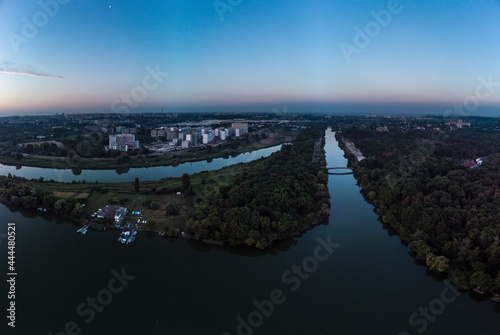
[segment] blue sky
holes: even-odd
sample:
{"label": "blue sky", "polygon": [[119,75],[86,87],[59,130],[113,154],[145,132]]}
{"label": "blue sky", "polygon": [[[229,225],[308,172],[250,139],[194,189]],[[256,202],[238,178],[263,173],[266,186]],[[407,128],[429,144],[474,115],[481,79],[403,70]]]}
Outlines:
{"label": "blue sky", "polygon": [[[222,0],[216,3],[230,10],[218,14],[213,0],[152,0],[144,1],[110,0],[41,0],[53,11],[57,2],[58,11],[51,16],[44,13],[38,1],[14,0],[0,0],[0,114],[73,111],[106,112],[129,110],[135,112],[157,110],[161,107],[192,107],[251,106],[256,103],[280,106],[311,102],[326,103],[439,103],[446,104],[461,103],[476,92],[481,77],[500,82],[500,2],[492,0],[475,1],[443,0],[435,2],[429,0],[377,1],[293,0],[255,1]],[[481,106],[500,103],[500,83],[487,97],[480,100]],[[372,28],[367,45],[355,45],[356,28],[366,33],[367,26]],[[376,22],[373,13],[386,13],[390,8],[395,9],[383,26]],[[164,75],[157,84],[151,76],[151,69],[159,69]],[[358,51],[347,57],[341,46],[355,47]],[[123,95],[132,95],[132,103],[123,102]],[[37,32],[26,30],[26,23],[33,24]]]}

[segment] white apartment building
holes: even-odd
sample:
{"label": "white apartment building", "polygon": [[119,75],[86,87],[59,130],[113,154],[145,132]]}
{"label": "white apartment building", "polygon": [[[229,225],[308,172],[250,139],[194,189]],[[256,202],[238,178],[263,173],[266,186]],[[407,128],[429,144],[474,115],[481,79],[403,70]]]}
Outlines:
{"label": "white apartment building", "polygon": [[203,134],[203,144],[207,144],[212,142],[215,138],[215,136],[214,132],[210,132]]}
{"label": "white apartment building", "polygon": [[118,135],[109,135],[109,149],[112,150],[126,151],[138,149],[140,148],[139,141],[135,141],[135,135],[133,134],[120,134]]}

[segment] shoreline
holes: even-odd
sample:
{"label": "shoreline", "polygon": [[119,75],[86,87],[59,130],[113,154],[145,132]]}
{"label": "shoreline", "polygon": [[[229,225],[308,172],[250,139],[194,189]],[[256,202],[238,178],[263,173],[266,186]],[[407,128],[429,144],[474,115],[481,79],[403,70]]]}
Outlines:
{"label": "shoreline", "polygon": [[[341,144],[340,147],[344,152],[345,156],[348,161],[348,166],[352,167],[354,174],[354,178],[357,182],[363,196],[368,203],[373,206],[375,211],[379,217],[380,222],[384,225],[383,217],[378,213],[378,207],[371,201],[365,196],[365,191],[359,184],[359,180],[356,176],[356,172],[360,167],[358,163],[359,162],[358,158],[350,149],[342,137],[342,142],[338,142]],[[452,274],[454,269],[450,269],[444,273],[448,275],[448,279],[457,289],[468,292],[477,292],[475,293],[487,299],[492,302],[500,303],[500,293],[485,290],[484,293],[478,293],[474,287],[466,287],[457,282],[454,282]],[[417,261],[419,260],[414,254],[413,250],[407,245],[407,241],[396,230],[395,233],[409,250],[412,252],[412,257]],[[426,265],[426,269],[430,270],[429,266]]]}
{"label": "shoreline", "polygon": [[[231,149],[223,149],[227,152],[215,152],[214,154],[203,157],[188,157],[183,159],[182,155],[204,150],[197,150],[189,152],[185,152],[179,151],[179,156],[175,158],[171,157],[167,157],[161,154],[153,154],[149,157],[142,157],[139,159],[133,159],[128,163],[118,164],[113,158],[101,159],[81,159],[78,163],[74,163],[68,158],[60,158],[47,156],[47,158],[43,158],[27,156],[20,160],[4,156],[0,156],[0,164],[11,166],[31,167],[35,168],[65,170],[109,170],[156,167],[178,166],[187,163],[191,163],[205,161],[232,156],[236,157],[243,154],[270,148],[288,143],[296,137],[292,135],[292,139],[286,137],[280,140],[254,148],[244,148],[243,150]],[[159,158],[164,158],[164,161],[154,161]],[[102,164],[105,166],[96,166],[96,164]]]}

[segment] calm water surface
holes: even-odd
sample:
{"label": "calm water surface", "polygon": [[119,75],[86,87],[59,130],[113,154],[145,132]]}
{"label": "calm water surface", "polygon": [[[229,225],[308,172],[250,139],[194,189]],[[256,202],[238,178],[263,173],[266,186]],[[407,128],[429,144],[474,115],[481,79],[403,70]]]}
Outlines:
{"label": "calm water surface", "polygon": [[137,177],[141,180],[152,180],[171,177],[179,177],[184,173],[192,174],[197,172],[217,170],[223,167],[239,163],[249,162],[262,157],[266,157],[281,149],[281,145],[271,147],[257,150],[250,152],[243,153],[235,157],[221,158],[217,158],[210,161],[200,161],[180,164],[178,167],[168,166],[164,166],[145,168],[128,168],[113,170],[90,170],[68,169],[37,168],[35,167],[19,167],[0,164],[0,175],[8,175],[8,173],[29,179],[43,177],[47,180],[51,179],[62,182],[82,181],[93,182],[97,181],[102,182],[126,182],[133,181]]}
{"label": "calm water surface", "polygon": [[[332,205],[329,223],[315,228],[296,239],[264,252],[246,248],[218,248],[191,241],[164,238],[148,233],[140,233],[133,244],[124,246],[117,242],[118,232],[89,232],[85,235],[76,234],[77,227],[66,220],[47,214],[0,206],[2,218],[0,233],[7,233],[7,222],[15,222],[17,230],[16,264],[18,273],[16,291],[17,317],[15,330],[8,328],[3,314],[0,334],[65,334],[64,327],[69,322],[75,322],[84,334],[284,334],[418,334],[426,325],[425,334],[498,334],[500,318],[495,304],[466,293],[457,297],[454,302],[441,305],[436,301],[447,287],[443,280],[428,275],[424,266],[416,264],[399,239],[383,228],[371,206],[364,201],[352,175],[330,176],[329,183]],[[128,275],[135,276],[121,292],[108,297],[102,289],[107,289],[114,269],[120,272],[123,267]],[[346,162],[332,132],[326,131],[328,166],[345,166]],[[282,292],[279,303],[268,316],[260,317],[253,302],[267,301],[274,290]],[[89,321],[88,306],[77,312],[77,306],[99,295],[107,304]],[[322,261],[316,263],[311,259],[320,244],[318,238],[339,244],[329,256],[321,250]],[[409,317],[421,308],[428,308],[434,302],[432,311],[439,312],[437,316],[430,315],[432,322],[418,315],[410,325]],[[7,272],[7,245],[4,237],[0,246],[4,277]],[[0,308],[5,315],[7,284],[3,279],[0,288],[2,296]],[[250,317],[255,327],[238,329],[240,320]],[[305,265],[309,273],[293,274],[293,265]],[[453,295],[448,289],[447,297],[452,299]]]}

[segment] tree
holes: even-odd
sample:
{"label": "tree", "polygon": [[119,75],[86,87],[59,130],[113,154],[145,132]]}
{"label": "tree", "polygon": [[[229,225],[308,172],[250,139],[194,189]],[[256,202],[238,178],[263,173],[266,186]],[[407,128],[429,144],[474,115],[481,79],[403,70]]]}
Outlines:
{"label": "tree", "polygon": [[476,287],[481,286],[485,284],[487,280],[487,276],[485,275],[483,271],[477,271],[473,273],[469,280],[469,284],[473,287]]}
{"label": "tree", "polygon": [[31,209],[35,208],[37,204],[36,199],[32,196],[23,196],[22,198],[21,196],[21,201],[24,208]]}
{"label": "tree", "polygon": [[67,210],[67,203],[65,200],[59,199],[61,200],[57,200],[54,205],[54,208],[57,213],[60,213],[65,214]]}
{"label": "tree", "polygon": [[438,272],[447,272],[449,268],[449,261],[446,257],[442,256],[437,256],[432,253],[429,253],[426,258],[426,264],[430,269],[431,270]]}
{"label": "tree", "polygon": [[55,199],[53,195],[54,194],[50,194],[43,197],[43,206],[46,207],[50,207],[54,204],[55,200]]}
{"label": "tree", "polygon": [[317,172],[318,182],[323,184],[327,184],[328,180],[328,176],[322,171]]}
{"label": "tree", "polygon": [[182,186],[183,191],[188,191],[191,184],[190,183],[190,176],[188,174],[184,173],[181,178]]}
{"label": "tree", "polygon": [[130,157],[127,153],[123,153],[116,159],[119,164],[123,164],[128,162],[132,159]]}
{"label": "tree", "polygon": [[140,191],[140,184],[139,179],[137,176],[135,179],[135,193],[139,193]]}
{"label": "tree", "polygon": [[151,210],[155,210],[159,209],[161,205],[158,201],[155,200],[153,201],[149,204],[149,207]]}
{"label": "tree", "polygon": [[83,208],[80,203],[77,203],[71,214],[71,215],[73,218],[77,218],[81,216],[83,209]]}
{"label": "tree", "polygon": [[178,215],[178,210],[176,206],[171,203],[167,203],[166,208],[166,215],[169,216],[173,216]]}

